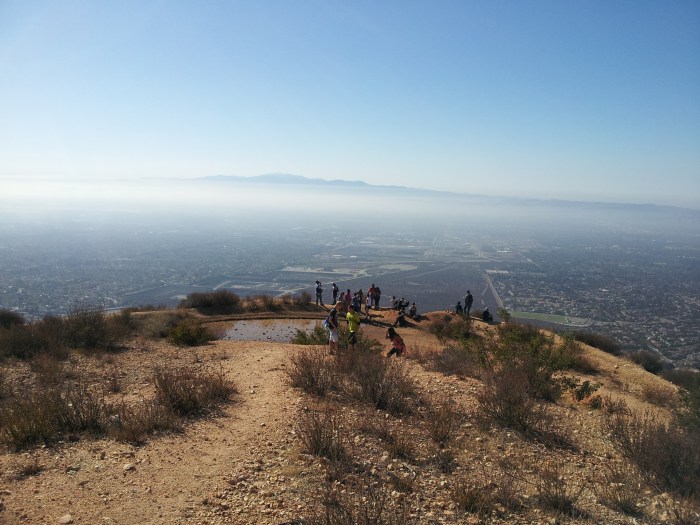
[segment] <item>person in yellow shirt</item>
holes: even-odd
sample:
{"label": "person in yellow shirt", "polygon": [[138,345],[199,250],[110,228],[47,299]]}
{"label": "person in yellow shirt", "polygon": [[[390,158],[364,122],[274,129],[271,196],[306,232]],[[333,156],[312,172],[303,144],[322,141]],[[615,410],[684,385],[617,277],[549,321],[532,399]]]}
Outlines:
{"label": "person in yellow shirt", "polygon": [[357,333],[361,319],[359,314],[351,303],[348,307],[348,312],[346,315],[346,321],[347,319],[349,333],[348,338],[348,345],[353,351],[357,340]]}

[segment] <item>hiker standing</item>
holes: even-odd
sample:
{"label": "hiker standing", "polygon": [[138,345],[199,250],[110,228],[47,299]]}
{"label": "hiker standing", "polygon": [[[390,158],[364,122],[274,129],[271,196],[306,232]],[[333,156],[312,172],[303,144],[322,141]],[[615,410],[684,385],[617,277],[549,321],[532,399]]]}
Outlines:
{"label": "hiker standing", "polygon": [[464,310],[467,317],[469,317],[471,308],[473,304],[473,297],[470,291],[471,290],[467,290],[467,293],[465,297],[465,301]]}
{"label": "hiker standing", "polygon": [[320,306],[324,306],[322,295],[323,290],[321,282],[317,280],[316,283],[315,294],[316,292],[316,304],[318,307],[320,302]]}
{"label": "hiker standing", "polygon": [[331,309],[331,310],[327,319],[327,327],[329,331],[329,353],[333,354],[338,347],[338,326],[337,311],[335,307]]}
{"label": "hiker standing", "polygon": [[381,292],[380,288],[376,285],[374,295],[375,309],[379,310],[380,308],[380,304]]}
{"label": "hiker standing", "polygon": [[348,312],[346,316],[346,319],[348,323],[348,327],[349,333],[347,342],[349,347],[354,350],[357,339],[357,333],[361,319],[359,314],[354,308],[352,304],[348,306]]}
{"label": "hiker standing", "polygon": [[339,290],[339,289],[335,282],[332,283],[332,289],[333,303],[334,305],[337,301]]}

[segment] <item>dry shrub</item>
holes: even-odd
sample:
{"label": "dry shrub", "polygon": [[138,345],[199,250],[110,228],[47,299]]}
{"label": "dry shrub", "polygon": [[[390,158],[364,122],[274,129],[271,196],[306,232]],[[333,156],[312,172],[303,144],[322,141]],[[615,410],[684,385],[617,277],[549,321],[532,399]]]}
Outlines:
{"label": "dry shrub", "polygon": [[134,405],[123,403],[116,406],[110,422],[109,434],[114,439],[133,444],[143,444],[147,437],[153,433],[179,430],[180,426],[176,415],[165,406],[150,399]]}
{"label": "dry shrub", "polygon": [[388,443],[388,449],[390,457],[393,459],[412,460],[415,456],[415,447],[414,443],[410,437],[403,434],[399,434],[395,435],[392,435]]}
{"label": "dry shrub", "polygon": [[451,495],[459,511],[477,515],[483,519],[493,514],[503,514],[505,509],[514,510],[522,507],[519,495],[520,489],[517,485],[515,477],[510,474],[514,466],[504,464],[497,467],[492,467],[487,470],[485,466],[471,473],[471,479],[459,479],[452,488]]}
{"label": "dry shrub", "polygon": [[642,393],[643,399],[652,404],[662,407],[669,408],[677,405],[678,399],[676,389],[668,385],[647,383],[642,386]]}
{"label": "dry shrub", "polygon": [[416,387],[415,382],[403,360],[387,360],[381,354],[364,354],[355,360],[355,366],[350,370],[349,375],[348,393],[357,399],[370,403],[376,408],[383,410],[395,415],[412,413],[414,401],[416,397]]}
{"label": "dry shrub", "polygon": [[462,479],[456,481],[451,491],[451,497],[460,512],[478,515],[478,517],[485,518],[493,513],[497,506],[498,502],[494,494],[495,485],[491,482],[479,477],[480,478],[468,480]]}
{"label": "dry shrub", "polygon": [[3,404],[0,410],[0,441],[14,449],[18,450],[37,443],[49,444],[62,430],[62,422],[70,419],[67,407],[59,389],[54,387],[40,390],[32,389],[25,392],[20,396],[13,393]]}
{"label": "dry shrub", "polygon": [[44,353],[35,356],[29,363],[30,368],[36,375],[39,383],[45,385],[52,385],[54,386],[62,384],[66,378],[66,374],[64,368],[63,363],[50,354]]}
{"label": "dry shrub", "polygon": [[65,341],[68,346],[87,350],[104,349],[110,349],[114,347],[118,340],[117,335],[111,328],[107,320],[106,312],[101,308],[87,305],[77,305],[64,320],[65,325],[64,332]]}
{"label": "dry shrub", "polygon": [[590,332],[580,331],[575,331],[572,336],[578,341],[613,355],[620,355],[622,351],[622,346],[616,341],[607,336]]}
{"label": "dry shrub", "polygon": [[418,523],[414,519],[409,517],[407,510],[400,504],[396,498],[392,498],[387,486],[379,480],[367,475],[346,478],[342,485],[327,483],[315,511],[309,516],[297,522],[307,525],[405,525]]}
{"label": "dry shrub", "polygon": [[209,292],[201,292],[189,294],[186,298],[180,302],[179,307],[184,308],[194,308],[199,312],[206,315],[227,314],[239,313],[243,310],[241,300],[239,296],[229,290],[222,289]]}
{"label": "dry shrub", "polygon": [[306,291],[302,291],[299,295],[295,295],[293,298],[293,304],[297,307],[301,309],[309,309],[312,304],[312,298],[310,294]]}
{"label": "dry shrub", "polygon": [[445,375],[455,375],[459,377],[479,377],[482,364],[480,353],[470,345],[448,345],[440,352],[431,353],[426,360],[426,364],[428,369],[439,372]]}
{"label": "dry shrub", "polygon": [[560,513],[575,516],[579,514],[576,504],[585,487],[582,485],[575,487],[567,483],[567,481],[558,462],[554,461],[545,461],[537,470],[538,476],[534,481],[534,485],[536,489],[538,501],[543,508],[554,510]]}
{"label": "dry shrub", "polygon": [[634,466],[625,462],[607,462],[603,465],[604,469],[593,489],[596,496],[601,503],[613,509],[628,515],[637,516],[641,514],[640,510],[637,505],[639,498],[644,489],[641,476]]}
{"label": "dry shrub", "polygon": [[346,433],[342,428],[342,419],[335,409],[329,405],[325,405],[304,411],[298,419],[296,431],[305,449],[308,453],[328,459],[331,463],[342,464],[349,463],[351,459],[347,449],[346,439]]}
{"label": "dry shrub", "polygon": [[606,420],[606,426],[613,441],[625,457],[634,463],[650,483],[664,490],[672,491],[684,497],[697,498],[700,494],[700,433],[687,431],[675,421],[665,422],[652,413],[648,412],[643,413],[633,412],[629,414],[616,413]]}
{"label": "dry shrub", "polygon": [[164,311],[150,312],[144,315],[134,316],[134,321],[137,327],[137,332],[150,339],[161,339],[167,337],[168,333],[183,320],[188,318],[187,312],[179,310],[168,310]]}
{"label": "dry shrub", "polygon": [[430,401],[427,405],[427,409],[424,415],[424,419],[430,436],[435,443],[442,449],[452,440],[454,433],[460,422],[461,416],[453,399],[449,397],[443,397]]}
{"label": "dry shrub", "polygon": [[339,380],[338,373],[333,363],[327,356],[327,351],[323,348],[310,347],[302,349],[295,352],[290,356],[289,363],[286,372],[293,387],[298,388],[310,394],[322,397],[329,392],[339,387]]}
{"label": "dry shrub", "polygon": [[28,458],[24,458],[13,467],[8,474],[9,479],[16,481],[20,481],[27,478],[38,475],[45,470],[45,467],[41,464],[36,456],[32,456]]}
{"label": "dry shrub", "polygon": [[432,455],[430,459],[431,463],[441,472],[446,474],[450,474],[454,472],[458,466],[457,463],[454,451],[447,449],[438,449],[435,454]]}
{"label": "dry shrub", "polygon": [[0,329],[0,358],[12,356],[21,359],[27,359],[40,354],[49,354],[59,359],[67,357],[64,341],[64,323],[62,319],[49,316],[38,322],[20,325],[14,324],[5,329]]}
{"label": "dry shrub", "polygon": [[537,432],[542,430],[547,420],[546,415],[542,409],[532,398],[529,394],[529,382],[527,374],[518,368],[507,367],[500,370],[493,372],[487,376],[484,388],[476,397],[483,416],[503,426],[522,432]]}
{"label": "dry shrub", "polygon": [[654,374],[658,374],[663,368],[661,357],[656,353],[644,350],[638,351],[627,354],[627,358],[639,365],[647,371]]}
{"label": "dry shrub", "polygon": [[601,406],[604,411],[609,414],[629,414],[630,412],[629,408],[626,402],[623,398],[617,398],[613,399],[609,394],[601,399]]}
{"label": "dry shrub", "polygon": [[173,370],[157,368],[154,373],[153,378],[156,390],[156,400],[179,416],[198,415],[220,404],[229,400],[236,390],[232,382],[227,379],[222,371],[201,370],[193,367],[187,367]]}
{"label": "dry shrub", "polygon": [[64,406],[67,408],[63,417],[62,426],[66,429],[73,432],[86,432],[95,435],[101,435],[105,432],[110,408],[106,402],[102,391],[95,391],[80,381],[79,383],[68,388],[63,395]]}

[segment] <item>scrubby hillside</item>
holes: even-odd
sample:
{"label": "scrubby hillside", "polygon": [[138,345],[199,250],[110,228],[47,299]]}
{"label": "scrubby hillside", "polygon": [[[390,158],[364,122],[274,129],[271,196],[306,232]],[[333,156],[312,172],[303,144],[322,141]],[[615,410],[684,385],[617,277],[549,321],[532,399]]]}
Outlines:
{"label": "scrubby hillside", "polygon": [[224,326],[237,314],[214,318],[171,311],[132,314],[126,341],[110,348],[37,354],[33,359],[6,357],[2,364],[0,433],[4,449],[0,459],[0,523],[308,524],[506,523],[696,523],[700,455],[691,402],[675,386],[631,362],[565,338],[517,325],[492,326],[472,319],[471,324],[445,313],[433,313],[399,331],[409,351],[399,359],[386,359],[386,327],[395,321],[395,311],[375,312],[371,324],[362,324],[362,336],[354,352],[344,348],[330,356],[325,345],[313,345],[320,333],[300,337],[306,344],[211,340],[211,330],[192,342],[204,320],[209,327]]}

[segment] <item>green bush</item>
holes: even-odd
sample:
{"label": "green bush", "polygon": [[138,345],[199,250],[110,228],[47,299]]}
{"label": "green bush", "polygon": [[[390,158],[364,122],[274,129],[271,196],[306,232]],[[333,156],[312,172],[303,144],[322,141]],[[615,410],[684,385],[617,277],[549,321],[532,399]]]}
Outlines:
{"label": "green bush", "polygon": [[196,346],[204,344],[214,339],[213,334],[200,321],[192,319],[184,319],[171,329],[167,337],[169,342],[177,346]]}
{"label": "green bush", "polygon": [[428,331],[437,337],[441,342],[449,339],[454,340],[464,340],[470,336],[471,326],[470,319],[460,316],[454,316],[450,314],[445,314],[444,316],[433,319],[428,327]]}
{"label": "green bush", "polygon": [[329,332],[319,323],[309,332],[303,330],[297,329],[294,336],[292,338],[291,342],[295,344],[306,345],[328,345],[329,341]]}

